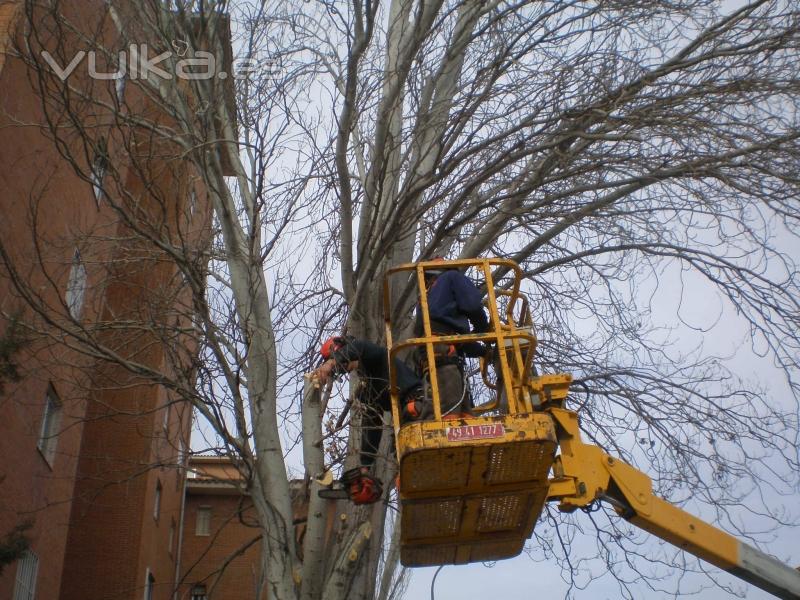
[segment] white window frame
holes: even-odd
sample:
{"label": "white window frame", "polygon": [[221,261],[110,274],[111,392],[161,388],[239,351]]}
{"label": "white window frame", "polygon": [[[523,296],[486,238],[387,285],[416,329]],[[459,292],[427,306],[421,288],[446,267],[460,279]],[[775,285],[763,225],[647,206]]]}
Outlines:
{"label": "white window frame", "polygon": [[35,598],[39,558],[32,550],[27,550],[18,561],[17,571],[15,579],[15,584],[13,596],[13,600],[34,600]]}
{"label": "white window frame", "polygon": [[181,434],[178,438],[177,466],[180,471],[184,468],[186,457],[186,452],[184,442]]}
{"label": "white window frame", "polygon": [[153,516],[154,520],[158,522],[160,515],[160,506],[163,488],[159,478],[156,481],[155,498]]}
{"label": "white window frame", "polygon": [[49,466],[53,466],[57,444],[61,417],[62,405],[54,390],[50,387],[46,392],[44,410],[41,422],[39,439],[36,446]]}
{"label": "white window frame", "polygon": [[195,189],[191,187],[189,195],[189,217],[193,217],[196,211],[197,205],[197,195]]}
{"label": "white window frame", "polygon": [[115,86],[115,93],[118,104],[122,105],[124,102],[126,88],[127,78],[124,72],[123,72],[120,77],[116,78],[114,86]]}
{"label": "white window frame", "polygon": [[176,530],[176,521],[172,517],[170,524],[168,539],[168,551],[171,557],[173,554],[174,541]]}
{"label": "white window frame", "polygon": [[105,200],[105,194],[102,187],[107,171],[106,159],[97,153],[92,163],[90,178],[94,197],[98,207],[101,201]]}
{"label": "white window frame", "polygon": [[[211,523],[212,511],[211,506],[198,506],[196,513],[196,519],[195,536],[210,536],[211,532]],[[201,521],[201,513],[206,516]]]}
{"label": "white window frame", "polygon": [[146,570],[144,590],[143,600],[153,600],[153,593],[154,589],[155,579],[149,567],[147,567]]}
{"label": "white window frame", "polygon": [[87,272],[84,264],[82,260],[80,251],[76,249],[73,255],[72,263],[68,279],[65,297],[65,301],[71,317],[77,321],[81,318],[85,297],[87,285]]}

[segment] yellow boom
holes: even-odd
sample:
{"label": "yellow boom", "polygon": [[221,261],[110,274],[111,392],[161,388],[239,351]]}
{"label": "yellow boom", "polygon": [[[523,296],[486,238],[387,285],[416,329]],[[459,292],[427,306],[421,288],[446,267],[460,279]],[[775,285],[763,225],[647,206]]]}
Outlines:
{"label": "yellow boom", "polygon": [[599,499],[610,503],[618,514],[633,524],[742,579],[781,598],[792,600],[800,599],[800,573],[719,529],[676,507],[653,494],[651,479],[633,467],[605,453],[598,446],[582,443],[579,431],[577,413],[561,408],[552,407],[546,410],[555,420],[561,453],[552,465],[555,477],[550,480],[548,500],[557,500],[561,511],[570,512]]}

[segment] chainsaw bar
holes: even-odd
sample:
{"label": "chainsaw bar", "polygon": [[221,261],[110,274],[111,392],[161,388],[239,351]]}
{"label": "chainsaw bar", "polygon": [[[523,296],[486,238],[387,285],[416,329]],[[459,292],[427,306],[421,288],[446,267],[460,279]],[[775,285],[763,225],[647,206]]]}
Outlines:
{"label": "chainsaw bar", "polygon": [[347,489],[341,488],[328,488],[326,489],[321,489],[318,493],[319,497],[327,499],[349,499],[349,494]]}

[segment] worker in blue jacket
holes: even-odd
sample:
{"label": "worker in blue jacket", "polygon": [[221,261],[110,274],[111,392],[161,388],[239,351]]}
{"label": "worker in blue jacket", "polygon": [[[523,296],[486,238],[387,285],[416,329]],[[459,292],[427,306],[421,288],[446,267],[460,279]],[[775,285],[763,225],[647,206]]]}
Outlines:
{"label": "worker in blue jacket", "polygon": [[[489,330],[489,322],[483,304],[483,296],[473,282],[457,269],[425,269],[428,309],[433,335],[450,335],[474,333],[483,333]],[[485,355],[486,348],[483,344],[472,342],[458,345],[458,351],[468,356],[476,357]],[[423,323],[421,313],[418,309],[415,333],[420,338],[424,333]]]}
{"label": "worker in blue jacket", "polygon": [[[432,335],[437,336],[483,333],[489,330],[489,322],[482,303],[483,296],[474,283],[461,272],[455,268],[425,269],[428,310]],[[469,415],[472,408],[471,396],[466,382],[464,357],[478,357],[487,355],[488,346],[479,342],[434,343],[434,350],[441,411],[443,417]],[[427,375],[423,379],[425,393],[421,405],[423,411],[431,412],[427,407],[432,396],[431,383]],[[418,367],[423,374],[429,371],[426,354],[421,347],[417,352]],[[415,335],[420,338],[425,334],[421,311],[418,306],[415,327]],[[416,404],[407,402],[406,411],[416,417],[413,410]],[[425,418],[420,413],[419,418]]]}

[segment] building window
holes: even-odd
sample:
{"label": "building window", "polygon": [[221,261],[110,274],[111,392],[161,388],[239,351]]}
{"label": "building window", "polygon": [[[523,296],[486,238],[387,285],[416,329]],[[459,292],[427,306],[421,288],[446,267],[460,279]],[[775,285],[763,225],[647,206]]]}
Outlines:
{"label": "building window", "polygon": [[168,551],[171,556],[173,553],[174,540],[176,529],[176,524],[174,518],[171,520],[169,532],[168,543]]}
{"label": "building window", "polygon": [[46,394],[45,405],[37,447],[49,465],[53,465],[54,460],[61,415],[61,404],[54,392],[51,388]]}
{"label": "building window", "polygon": [[162,427],[166,433],[167,429],[168,431],[170,412],[170,407],[169,403],[167,403],[164,408],[164,413]]}
{"label": "building window", "polygon": [[181,434],[179,432],[176,462],[177,467],[176,472],[176,491],[179,490],[184,479],[184,466],[186,458],[186,452]]}
{"label": "building window", "polygon": [[206,586],[202,584],[195,584],[191,590],[191,600],[207,600]]}
{"label": "building window", "polygon": [[211,527],[211,506],[202,506],[197,508],[196,519],[196,536],[209,536]]}
{"label": "building window", "polygon": [[154,510],[153,514],[154,520],[158,521],[160,514],[160,505],[162,493],[162,486],[160,480],[157,480],[155,495]]}
{"label": "building window", "polygon": [[119,77],[115,80],[115,92],[117,101],[120,106],[124,103],[126,84],[126,78],[124,73]]}
{"label": "building window", "polygon": [[197,203],[197,196],[195,190],[191,188],[189,195],[189,213],[190,217],[193,217],[196,211]]}
{"label": "building window", "polygon": [[36,554],[29,550],[23,554],[22,558],[19,559],[14,590],[13,600],[34,600],[38,567],[38,558]]}
{"label": "building window", "polygon": [[103,188],[103,184],[109,167],[107,147],[105,140],[101,138],[98,142],[92,162],[91,167],[90,180],[95,199],[98,206],[101,200],[105,198]]}
{"label": "building window", "polygon": [[73,256],[72,263],[67,284],[66,295],[65,300],[71,317],[76,320],[80,319],[82,311],[87,283],[87,273],[81,257],[80,251],[76,249]]}
{"label": "building window", "polygon": [[178,446],[177,451],[178,449],[176,460],[179,471],[183,469],[186,459],[186,452],[184,444],[182,437],[178,437]]}
{"label": "building window", "polygon": [[103,182],[105,178],[107,169],[106,162],[102,157],[96,156],[92,164],[90,179],[91,181],[93,193],[97,204],[104,199],[105,195],[103,189]]}
{"label": "building window", "polygon": [[148,567],[146,571],[146,577],[144,595],[144,600],[153,600],[153,592],[155,583],[155,579],[152,573]]}

